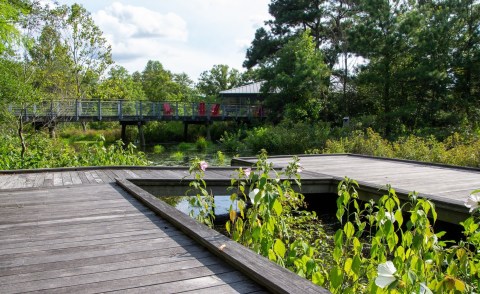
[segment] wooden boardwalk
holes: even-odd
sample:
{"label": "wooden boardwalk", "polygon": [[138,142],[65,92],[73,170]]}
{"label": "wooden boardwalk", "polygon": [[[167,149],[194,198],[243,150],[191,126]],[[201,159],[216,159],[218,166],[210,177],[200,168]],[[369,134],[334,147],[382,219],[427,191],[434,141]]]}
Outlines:
{"label": "wooden boardwalk", "polygon": [[[366,193],[374,194],[383,193],[387,184],[391,185],[401,197],[405,197],[409,192],[416,191],[420,196],[428,198],[435,202],[441,219],[455,223],[466,218],[469,210],[464,206],[464,202],[473,190],[480,189],[480,169],[459,167],[402,160],[389,159],[347,154],[335,155],[306,155],[300,156],[300,163],[307,172],[333,177],[337,183],[346,176],[358,181],[362,189]],[[273,156],[268,159],[279,169],[292,160],[292,156]],[[241,158],[232,160],[233,165],[246,165],[254,163],[256,158]]]}
{"label": "wooden boardwalk", "polygon": [[[203,226],[124,179],[180,179],[188,175],[186,168],[97,168],[54,169],[19,172],[3,172],[0,176],[0,272],[0,293],[102,293],[107,292],[130,293],[265,293],[270,292],[329,293],[323,289],[270,262],[220,234]],[[232,173],[232,169],[208,169],[207,178],[224,178]]]}

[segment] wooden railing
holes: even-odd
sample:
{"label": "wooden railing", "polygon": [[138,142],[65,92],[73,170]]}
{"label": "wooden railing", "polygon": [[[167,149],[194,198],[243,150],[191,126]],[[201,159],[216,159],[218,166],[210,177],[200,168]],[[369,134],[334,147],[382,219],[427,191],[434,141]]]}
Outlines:
{"label": "wooden railing", "polygon": [[230,120],[239,119],[262,118],[266,115],[263,106],[259,105],[240,105],[194,102],[158,101],[137,101],[119,100],[115,101],[73,100],[65,100],[63,101],[45,101],[33,104],[27,106],[9,105],[9,111],[16,116],[21,116],[27,121],[57,121],[61,122],[72,121],[153,121],[170,120],[191,121],[214,120]]}

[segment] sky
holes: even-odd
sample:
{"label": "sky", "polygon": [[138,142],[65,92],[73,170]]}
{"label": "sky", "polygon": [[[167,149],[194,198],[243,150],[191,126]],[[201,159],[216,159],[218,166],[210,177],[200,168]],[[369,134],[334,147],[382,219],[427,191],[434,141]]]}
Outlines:
{"label": "sky", "polygon": [[224,64],[237,69],[243,71],[242,64],[245,58],[246,51],[254,37],[256,29],[262,26],[265,21],[271,18],[268,12],[269,0],[139,0],[108,1],[93,0],[59,0],[59,4],[69,4],[78,3],[83,5],[90,13],[112,47],[112,53],[116,65],[121,65],[128,69],[130,73],[143,70],[148,60],[156,60],[161,62],[165,68],[174,73],[187,73],[192,80],[196,81],[201,73],[210,69],[217,64]]}

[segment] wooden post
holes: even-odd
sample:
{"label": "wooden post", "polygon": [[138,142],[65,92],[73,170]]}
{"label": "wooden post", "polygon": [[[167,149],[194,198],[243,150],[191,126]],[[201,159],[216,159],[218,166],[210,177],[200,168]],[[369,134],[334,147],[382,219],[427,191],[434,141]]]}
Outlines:
{"label": "wooden post", "polygon": [[184,141],[187,141],[188,131],[188,123],[186,122],[184,122],[184,133],[183,138],[184,136]]}
{"label": "wooden post", "polygon": [[207,140],[210,141],[211,141],[211,127],[212,123],[208,121],[207,122],[206,126],[207,134]]}
{"label": "wooden post", "polygon": [[56,134],[55,133],[55,124],[52,124],[48,126],[49,134],[50,134],[50,138],[53,138],[51,139],[55,138]]}
{"label": "wooden post", "polygon": [[119,122],[121,123],[121,139],[125,146],[127,145],[126,130],[127,124],[123,122]]}
{"label": "wooden post", "polygon": [[139,136],[140,145],[143,149],[145,146],[145,140],[143,128],[143,124],[142,122],[138,122],[138,126]]}

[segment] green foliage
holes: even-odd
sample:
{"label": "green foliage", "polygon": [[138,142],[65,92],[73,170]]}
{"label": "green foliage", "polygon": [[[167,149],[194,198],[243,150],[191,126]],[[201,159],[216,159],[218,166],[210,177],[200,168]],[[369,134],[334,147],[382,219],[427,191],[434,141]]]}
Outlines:
{"label": "green foliage", "polygon": [[164,146],[160,145],[155,145],[153,149],[153,152],[156,154],[160,154],[164,153],[166,149],[165,148]]}
{"label": "green foliage", "polygon": [[238,130],[231,132],[229,132],[225,131],[219,140],[219,142],[221,146],[224,150],[234,152],[238,152],[241,150],[241,146],[243,145],[241,141],[242,134],[242,130],[238,128]]}
{"label": "green foliage", "polygon": [[[238,169],[236,177],[232,178],[231,195],[232,204],[229,211],[229,219],[224,227],[231,238],[273,261],[328,289],[333,293],[477,293],[480,287],[480,190],[473,191],[466,204],[473,216],[461,223],[464,229],[465,239],[456,243],[440,239],[446,232],[434,232],[434,225],[438,216],[431,200],[419,198],[415,193],[409,194],[409,200],[402,203],[392,188],[387,186],[385,194],[378,199],[363,203],[359,199],[357,181],[346,178],[339,183],[336,215],[341,226],[330,241],[316,222],[316,215],[303,211],[303,196],[295,191],[294,185],[300,187],[300,168],[297,157],[281,172],[277,172],[267,160],[266,153],[262,151],[254,169]],[[202,161],[196,160],[190,169],[195,175],[191,185],[199,191],[192,201],[203,210],[197,218],[211,226],[212,220],[212,206],[203,177]]]}
{"label": "green foliage", "polygon": [[220,165],[224,165],[225,163],[225,155],[222,151],[218,150],[216,154],[216,160],[219,166]]}
{"label": "green foliage", "polygon": [[48,168],[59,167],[92,166],[123,165],[147,165],[148,163],[144,154],[135,150],[135,145],[129,144],[125,149],[121,140],[108,146],[105,145],[105,139],[102,137],[97,137],[95,141],[87,145],[78,145],[74,148],[59,141],[49,139],[43,134],[33,135],[26,140],[28,147],[24,156],[22,159],[20,145],[17,138],[5,134],[1,135],[0,146],[0,170],[19,169]]}
{"label": "green foliage", "polygon": [[193,83],[186,74],[174,74],[168,70],[166,70],[160,62],[149,60],[145,68],[139,76],[139,80],[141,81],[147,100],[160,101],[189,101],[198,95],[193,89]]}
{"label": "green foliage", "polygon": [[200,137],[196,140],[195,145],[196,149],[199,151],[205,151],[207,149],[208,145],[208,141],[203,137]]}
{"label": "green foliage", "polygon": [[[480,167],[480,139],[475,137],[469,138],[465,138],[456,133],[448,137],[442,142],[437,141],[434,137],[422,138],[411,135],[407,137],[403,137],[393,142],[389,142],[376,133],[371,129],[367,129],[366,132],[356,131],[352,132],[350,136],[338,139],[329,139],[326,143],[323,153],[352,153],[393,158],[397,158],[454,165]],[[309,153],[320,153],[319,149],[314,150],[309,150]]]}
{"label": "green foliage", "polygon": [[183,162],[185,156],[184,152],[180,151],[174,151],[176,152],[172,153],[171,157],[174,161]]}
{"label": "green foliage", "polygon": [[109,100],[143,100],[146,96],[143,90],[142,85],[139,81],[135,81],[125,68],[121,66],[115,66],[110,69],[108,76],[105,80],[101,81],[97,88],[95,92],[95,98]]}
{"label": "green foliage", "polygon": [[[285,121],[280,124],[273,126],[257,127],[246,132],[246,136],[243,142],[246,148],[253,152],[259,152],[262,148],[273,154],[302,154],[307,150],[315,147],[324,145],[330,133],[330,128],[329,124],[319,123],[312,124],[299,122],[296,123]],[[241,143],[237,146],[243,146]],[[233,141],[229,143],[233,145]]]}
{"label": "green foliage", "polygon": [[12,1],[2,0],[0,3],[0,54],[2,54],[7,50],[11,49],[15,43],[19,43],[20,37],[20,33],[18,29],[17,25],[21,18],[29,13],[29,1]]}
{"label": "green foliage", "polygon": [[221,65],[214,65],[213,68],[208,71],[205,71],[200,74],[199,80],[197,86],[198,90],[207,97],[217,97],[220,91],[230,89],[239,86],[242,82],[241,75],[239,71],[235,69],[230,69],[228,65],[219,64]]}
{"label": "green foliage", "polygon": [[215,216],[215,209],[214,196],[207,189],[206,183],[203,179],[205,170],[207,169],[208,165],[205,161],[195,158],[190,165],[189,172],[193,179],[189,184],[190,190],[187,191],[187,195],[194,194],[194,196],[190,196],[189,203],[192,209],[189,213],[191,217],[195,217],[198,221],[207,225],[212,228],[213,228]]}
{"label": "green foliage", "polygon": [[261,64],[260,77],[266,80],[262,87],[262,92],[267,95],[266,104],[270,109],[272,114],[278,115],[282,115],[295,122],[304,121],[314,122],[318,120],[320,111],[324,106],[322,101],[325,99],[324,92],[326,88],[329,72],[328,67],[324,64],[322,54],[315,47],[310,36],[306,32],[291,40],[271,58],[264,60]]}

